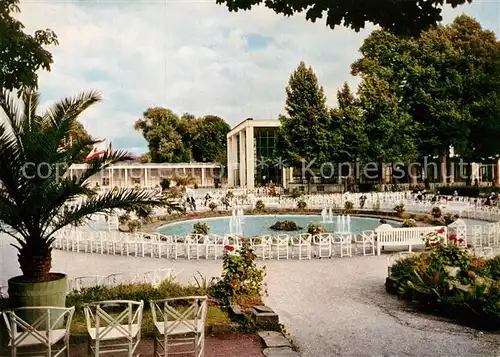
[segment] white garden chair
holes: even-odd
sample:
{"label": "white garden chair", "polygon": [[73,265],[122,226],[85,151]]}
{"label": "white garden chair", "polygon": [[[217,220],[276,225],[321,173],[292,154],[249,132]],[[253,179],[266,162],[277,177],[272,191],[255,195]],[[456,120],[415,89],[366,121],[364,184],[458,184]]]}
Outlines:
{"label": "white garden chair", "polygon": [[150,302],[154,326],[154,357],[165,357],[175,354],[192,354],[196,357],[200,357],[204,356],[205,339],[205,326],[207,310],[207,296],[193,296],[189,297],[173,298],[154,301]]}
{"label": "white garden chair", "polygon": [[361,246],[363,256],[367,256],[367,250],[369,251],[371,255],[375,255],[375,249],[376,251],[375,244],[375,232],[373,231],[362,231],[360,234],[355,236],[355,252],[357,255],[359,246]]}
{"label": "white garden chair", "polygon": [[212,234],[211,234],[205,237],[205,258],[208,259],[212,259],[216,260],[223,255],[224,241],[224,237]]}
{"label": "white garden chair", "polygon": [[82,289],[97,286],[105,286],[108,276],[94,275],[78,277],[69,280],[69,291],[81,291]]}
{"label": "white garden chair", "polygon": [[179,252],[178,248],[185,246],[182,244],[178,244],[176,241],[176,237],[172,236],[169,236],[161,234],[156,234],[159,241],[158,245],[156,247],[158,250],[158,258],[162,258],[164,255],[167,259],[170,258],[177,259]]}
{"label": "white garden chair", "polygon": [[[340,251],[340,256],[342,259],[345,255],[346,256],[352,257],[352,237],[350,233],[338,233],[338,232],[333,235],[333,239],[332,244],[333,247],[338,246],[338,247]],[[334,249],[335,251],[335,248],[331,248]]]}
{"label": "white garden chair", "polygon": [[[69,342],[70,328],[75,308],[49,307],[22,307],[2,312],[2,314],[10,340],[8,344],[10,351],[10,356],[15,357],[23,355],[55,357],[64,355],[69,357]],[[29,323],[25,320],[24,315],[34,316],[34,322]],[[63,347],[56,347],[62,343]]]}
{"label": "white garden chair", "polygon": [[314,243],[316,247],[317,252],[317,256],[319,259],[324,258],[331,258],[331,257],[333,253],[332,242],[332,234],[330,233],[319,233],[313,237]]}
{"label": "white garden chair", "polygon": [[312,235],[308,233],[302,233],[297,236],[291,238],[292,257],[294,259],[296,252],[299,260],[306,259],[311,259],[312,243]]}
{"label": "white garden chair", "polygon": [[205,253],[205,236],[197,234],[195,234],[190,237],[186,237],[187,260],[191,260],[193,256],[196,260],[199,260],[201,256]]}
{"label": "white garden chair", "polygon": [[271,251],[272,237],[268,235],[262,235],[264,236],[250,238],[250,245],[257,257],[260,257],[262,260],[271,259],[272,257]]}
{"label": "white garden chair", "polygon": [[114,301],[104,301],[86,305],[85,304],[84,308],[89,338],[89,353],[97,357],[109,353],[122,352],[126,352],[128,357],[132,357],[141,339],[141,334],[142,316],[144,304],[142,300],[140,302],[124,300],[118,300]]}
{"label": "white garden chair", "polygon": [[280,234],[278,235],[273,237],[271,245],[271,248],[274,253],[277,260],[280,260],[280,258],[289,259],[289,252],[290,236],[287,234]]}

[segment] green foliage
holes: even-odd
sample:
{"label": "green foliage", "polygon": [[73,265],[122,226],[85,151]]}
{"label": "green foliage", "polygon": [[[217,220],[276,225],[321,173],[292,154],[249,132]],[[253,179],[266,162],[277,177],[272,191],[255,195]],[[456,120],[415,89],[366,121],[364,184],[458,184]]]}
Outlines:
{"label": "green foliage", "polygon": [[300,209],[305,209],[307,206],[307,204],[305,200],[299,200],[297,203],[297,208]]}
{"label": "green foliage", "polygon": [[113,287],[99,286],[84,288],[79,291],[73,291],[68,294],[66,301],[66,306],[74,306],[78,310],[82,309],[84,304],[97,301],[112,300],[132,300],[136,301],[143,300],[145,303],[144,308],[149,310],[149,301],[167,298],[202,295],[207,291],[202,287],[191,284],[185,285],[181,285],[172,279],[167,279],[155,287],[150,284],[123,284]]}
{"label": "green foliage", "polygon": [[344,204],[344,209],[345,211],[349,211],[353,210],[354,206],[353,202],[349,201],[346,201]]}
{"label": "green foliage", "polygon": [[225,196],[226,198],[230,200],[234,199],[234,193],[232,191],[228,191]]}
{"label": "green foliage", "polygon": [[[444,3],[453,7],[464,4],[466,0],[451,0],[441,1],[435,0],[423,2],[419,1],[396,1],[384,0],[377,2],[376,6],[369,0],[359,0],[355,2],[344,0],[269,0],[263,4],[278,14],[288,16],[298,13],[305,13],[307,20],[314,22],[326,16],[326,25],[333,29],[337,26],[342,25],[358,31],[363,28],[367,22],[372,23],[400,35],[418,35],[421,31],[426,29],[442,20],[441,11]],[[247,10],[263,2],[260,0],[216,0],[217,4],[225,4],[230,11]]]}
{"label": "green foliage", "polygon": [[[161,195],[150,191],[123,189],[102,193],[96,193],[89,183],[89,178],[101,172],[111,165],[131,158],[126,152],[109,150],[102,155],[91,160],[83,172],[77,177],[70,177],[69,168],[80,160],[87,147],[96,143],[95,141],[74,141],[71,146],[67,146],[67,141],[80,115],[88,108],[100,101],[100,95],[95,92],[84,92],[74,97],[61,100],[43,113],[38,112],[39,94],[31,90],[22,93],[22,106],[18,107],[14,96],[3,89],[0,93],[0,105],[6,119],[0,125],[0,210],[0,232],[6,233],[14,237],[18,251],[18,260],[25,279],[37,281],[46,279],[51,267],[51,253],[54,233],[67,226],[81,224],[97,213],[110,213],[118,209],[133,210],[147,206],[162,206],[166,205]],[[72,205],[76,198],[81,199],[81,204]]]}
{"label": "green foliage", "polygon": [[[415,38],[401,38],[385,31],[375,30],[364,42],[360,50],[363,57],[352,65],[353,75],[361,74],[363,80],[360,89],[362,105],[367,112],[380,127],[374,143],[376,151],[392,157],[395,152],[383,152],[391,140],[396,145],[407,145],[396,150],[412,155],[403,155],[410,157],[417,153],[422,156],[448,156],[450,146],[465,160],[481,160],[485,157],[493,156],[500,151],[500,145],[494,138],[500,134],[500,124],[498,120],[500,104],[500,96],[497,89],[500,84],[500,47],[493,32],[483,30],[477,20],[461,14],[452,24],[445,26],[441,25],[431,28]],[[394,125],[402,128],[402,140],[393,137],[393,130],[386,136],[379,135],[391,128],[381,124]],[[380,139],[386,142],[379,150],[377,143]],[[391,102],[395,105],[386,107]],[[398,120],[396,113],[402,118]],[[367,119],[368,127],[371,120]]]}
{"label": "green foliage", "polygon": [[448,213],[444,214],[442,218],[443,218],[444,224],[445,225],[447,226],[456,221],[458,217],[457,215],[452,215],[451,213]]}
{"label": "green foliage", "polygon": [[153,209],[150,207],[140,207],[135,210],[135,212],[138,218],[140,218],[142,221],[147,223],[151,221],[153,213]]}
{"label": "green foliage", "polygon": [[208,224],[204,222],[198,222],[193,225],[193,234],[206,235],[208,235],[210,228]]}
{"label": "green foliage", "polygon": [[210,202],[208,206],[209,206],[210,210],[213,211],[217,208],[217,204],[214,202]]}
{"label": "green foliage", "polygon": [[166,190],[170,188],[170,181],[165,178],[162,178],[161,182],[160,180],[160,185],[162,189],[162,190]]}
{"label": "green foliage", "polygon": [[143,118],[137,120],[134,127],[141,132],[148,143],[149,153],[152,162],[215,162],[226,163],[226,135],[230,130],[229,125],[220,117],[209,115],[199,118],[189,114],[185,114],[180,117],[171,110],[160,107],[154,107],[146,110],[143,114]]}
{"label": "green foliage", "polygon": [[263,295],[264,281],[266,273],[264,268],[258,268],[255,262],[257,258],[250,246],[245,243],[241,248],[236,251],[232,246],[226,246],[224,251],[223,266],[223,270],[221,278],[214,287],[213,295],[222,302],[223,305],[228,305],[239,298],[244,297],[256,297],[259,301]]}
{"label": "green foliage", "polygon": [[416,227],[417,225],[416,221],[414,219],[410,218],[406,219],[404,219],[401,226],[404,227],[408,228],[411,227]]}
{"label": "green foliage", "polygon": [[440,207],[435,206],[437,207],[433,207],[431,211],[431,216],[434,218],[441,218],[442,214],[442,212],[440,208]]}
{"label": "green foliage", "polygon": [[13,13],[20,13],[19,5],[19,0],[3,0],[0,4],[0,62],[2,65],[0,69],[0,87],[7,90],[24,90],[28,88],[36,88],[38,84],[38,76],[36,72],[41,68],[50,71],[53,60],[52,55],[43,47],[49,45],[57,45],[58,43],[56,34],[51,29],[35,31],[34,35],[28,34],[24,32],[24,26]]}
{"label": "green foliage", "polygon": [[315,235],[326,232],[326,231],[322,225],[314,223],[310,223],[308,226],[308,233],[314,236]]}
{"label": "green foliage", "polygon": [[498,328],[500,321],[500,307],[498,303],[500,299],[500,282],[498,278],[498,267],[500,256],[491,259],[479,258],[469,254],[454,244],[447,246],[438,245],[429,251],[403,259],[397,261],[391,268],[391,275],[390,279],[396,292],[404,298],[410,300],[426,310],[436,312],[460,320],[465,323],[474,323],[482,328]]}
{"label": "green foliage", "polygon": [[302,229],[303,228],[299,226],[293,221],[278,221],[270,227],[270,229],[280,231],[297,231]]}
{"label": "green foliage", "polygon": [[126,224],[130,219],[130,215],[129,213],[125,213],[121,215],[118,218],[120,224]]}
{"label": "green foliage", "polygon": [[141,220],[134,219],[136,220],[130,220],[127,224],[128,227],[130,232],[136,232],[142,225],[140,221]]}
{"label": "green foliage", "polygon": [[327,162],[330,156],[332,142],[337,142],[330,131],[330,118],[326,104],[326,99],[323,88],[319,86],[317,78],[311,67],[307,68],[302,61],[290,77],[286,91],[286,102],[285,107],[287,114],[280,116],[281,127],[280,134],[284,145],[280,145],[281,155],[292,167],[300,167],[304,159],[307,163],[315,158],[317,164]]}
{"label": "green foliage", "polygon": [[210,296],[217,282],[217,278],[214,277],[208,278],[205,276],[199,271],[197,271],[197,273],[193,278],[195,282],[195,285],[199,291],[198,294],[202,296]]}
{"label": "green foliage", "polygon": [[255,209],[259,210],[263,210],[265,207],[265,205],[263,201],[262,200],[258,200],[255,205]]}
{"label": "green foliage", "polygon": [[403,214],[406,210],[406,209],[405,205],[401,203],[401,204],[396,205],[393,209],[399,216],[402,216]]}

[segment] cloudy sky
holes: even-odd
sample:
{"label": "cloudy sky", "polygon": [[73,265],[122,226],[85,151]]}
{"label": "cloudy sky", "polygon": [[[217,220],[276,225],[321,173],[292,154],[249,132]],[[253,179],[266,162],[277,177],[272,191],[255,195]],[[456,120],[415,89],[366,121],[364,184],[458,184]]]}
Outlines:
{"label": "cloudy sky", "polygon": [[[165,106],[180,114],[187,112],[200,116],[210,114],[222,116],[231,126],[248,117],[259,119],[276,118],[283,110],[288,77],[302,59],[314,68],[327,95],[329,104],[334,106],[336,92],[345,80],[356,87],[358,80],[349,75],[349,65],[359,57],[358,49],[371,28],[359,33],[341,27],[333,31],[320,22],[314,24],[306,21],[302,14],[288,19],[262,7],[249,12],[229,13],[226,8],[215,4],[215,0],[192,1],[188,0],[100,0],[21,0],[21,19],[29,31],[41,28],[51,28],[58,34],[60,45],[51,49],[55,60],[52,72],[40,74],[40,89],[44,106],[64,96],[72,95],[84,90],[96,89],[102,92],[103,101],[85,113],[81,121],[93,136],[111,139],[115,148],[124,148],[138,154],[146,151],[146,144],[140,133],[134,131],[133,124],[149,106]],[[500,0],[486,1],[474,0],[473,4],[454,9],[445,8],[445,22],[451,22],[456,15],[464,12],[477,18],[485,28],[500,32]]]}

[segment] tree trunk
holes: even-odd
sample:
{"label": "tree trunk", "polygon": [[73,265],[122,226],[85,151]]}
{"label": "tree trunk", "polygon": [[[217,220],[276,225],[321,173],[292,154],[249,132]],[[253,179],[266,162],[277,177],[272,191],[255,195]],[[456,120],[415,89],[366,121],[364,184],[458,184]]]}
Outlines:
{"label": "tree trunk", "polygon": [[44,281],[49,275],[52,261],[51,256],[51,249],[48,245],[46,240],[38,238],[27,239],[26,244],[19,249],[18,260],[23,275],[28,279],[36,281]]}

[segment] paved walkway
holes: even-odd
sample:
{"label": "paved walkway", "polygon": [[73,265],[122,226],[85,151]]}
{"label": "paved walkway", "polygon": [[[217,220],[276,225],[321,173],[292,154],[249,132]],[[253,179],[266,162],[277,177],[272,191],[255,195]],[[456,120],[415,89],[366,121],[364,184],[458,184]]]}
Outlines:
{"label": "paved walkway", "polygon": [[[304,356],[381,357],[399,357],[403,356],[420,357],[500,357],[500,335],[481,334],[474,330],[429,318],[406,310],[404,303],[386,294],[383,286],[387,270],[387,256],[337,258],[306,261],[267,261],[268,275],[267,279],[269,296],[266,300],[269,305],[276,309],[292,338]],[[187,282],[198,270],[206,276],[218,276],[221,271],[221,261],[188,261],[184,260],[170,261],[157,259],[83,254],[55,251],[53,260],[54,270],[67,272],[69,276],[100,275],[137,270],[150,270],[162,268],[173,268],[181,282]]]}

